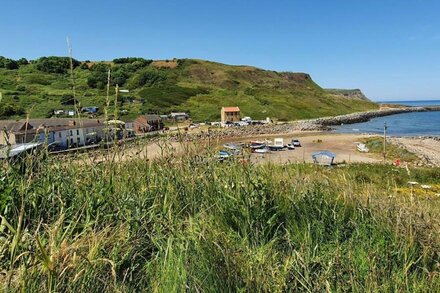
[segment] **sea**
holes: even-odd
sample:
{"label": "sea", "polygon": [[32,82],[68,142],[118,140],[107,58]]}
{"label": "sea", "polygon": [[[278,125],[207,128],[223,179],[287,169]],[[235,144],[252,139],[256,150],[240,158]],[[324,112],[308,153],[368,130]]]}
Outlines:
{"label": "sea", "polygon": [[[374,118],[367,122],[343,125],[335,127],[334,131],[340,133],[360,133],[383,134],[385,122],[387,126],[387,135],[392,136],[435,136],[440,137],[440,111],[435,111],[433,112],[418,112],[404,113],[381,117]],[[417,101],[384,101],[378,103],[397,104],[408,106],[427,106],[440,105],[440,100],[419,100]]]}

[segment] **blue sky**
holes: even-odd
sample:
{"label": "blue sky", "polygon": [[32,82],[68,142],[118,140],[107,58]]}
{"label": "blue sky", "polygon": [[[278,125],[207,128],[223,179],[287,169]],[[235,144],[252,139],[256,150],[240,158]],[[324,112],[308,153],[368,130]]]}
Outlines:
{"label": "blue sky", "polygon": [[273,70],[310,73],[316,82],[324,87],[351,88],[360,88],[373,100],[428,99],[440,99],[440,1],[426,0],[302,0],[247,1],[241,0],[173,0],[150,1],[80,0],[71,1],[57,0],[18,1],[3,1],[0,19],[0,55],[15,58],[23,57],[30,58],[53,55],[67,55],[66,36],[70,38],[75,59],[108,60],[116,57],[137,56],[154,59],[193,58],[206,59],[231,64],[245,64]]}

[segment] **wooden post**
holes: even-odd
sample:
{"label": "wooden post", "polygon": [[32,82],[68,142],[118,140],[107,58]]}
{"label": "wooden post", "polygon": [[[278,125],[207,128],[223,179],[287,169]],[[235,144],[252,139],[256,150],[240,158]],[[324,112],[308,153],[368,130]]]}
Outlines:
{"label": "wooden post", "polygon": [[119,88],[118,84],[116,84],[115,91],[115,95],[114,108],[115,106],[114,113],[114,120],[118,120],[118,104],[117,106],[118,100],[118,96]]}

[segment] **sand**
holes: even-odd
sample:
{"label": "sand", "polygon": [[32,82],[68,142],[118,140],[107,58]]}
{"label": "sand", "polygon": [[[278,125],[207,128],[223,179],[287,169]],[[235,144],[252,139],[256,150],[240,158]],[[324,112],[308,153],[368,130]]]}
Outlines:
{"label": "sand", "polygon": [[289,143],[294,138],[300,140],[302,146],[294,149],[296,150],[287,150],[272,152],[265,154],[251,154],[251,162],[259,163],[260,162],[287,163],[300,162],[313,163],[312,154],[318,151],[327,150],[336,154],[335,163],[353,163],[357,162],[370,163],[378,163],[382,160],[375,154],[357,152],[356,143],[369,136],[368,135],[346,134],[339,134],[328,132],[298,132],[293,134],[258,137],[250,138],[229,140],[237,142],[241,141],[246,142],[257,139],[261,140],[265,138],[272,140],[276,137],[280,137],[284,139],[285,144]]}
{"label": "sand", "polygon": [[[357,162],[378,163],[382,161],[379,156],[375,154],[357,152],[356,143],[369,136],[365,135],[339,134],[327,132],[295,132],[297,133],[259,136],[253,136],[242,138],[236,138],[226,139],[216,142],[210,141],[211,147],[218,149],[222,149],[224,144],[228,142],[243,142],[248,143],[253,140],[272,140],[276,137],[282,137],[285,144],[289,143],[294,138],[299,139],[302,146],[298,147],[294,150],[286,150],[267,153],[269,154],[251,154],[251,162],[257,163],[268,162],[278,163],[301,162],[312,162],[312,154],[317,151],[326,150],[330,151],[336,154],[335,163],[352,163]],[[98,155],[93,158],[94,163],[107,160],[124,161],[139,158],[146,160],[151,160],[158,157],[164,152],[171,152],[177,155],[187,147],[195,146],[193,142],[185,143],[170,142],[165,144],[151,143],[146,144],[139,147],[127,147],[113,155]],[[205,141],[200,144],[207,146],[208,142]]]}
{"label": "sand", "polygon": [[[210,141],[210,146],[219,149],[224,149],[223,145],[228,142],[237,143],[241,142],[246,143],[255,140],[273,140],[279,137],[284,138],[284,144],[290,143],[293,138],[299,139],[302,145],[294,150],[286,150],[261,154],[252,153],[250,157],[251,162],[256,163],[272,162],[281,164],[299,162],[312,163],[312,154],[318,151],[327,150],[336,153],[335,164],[348,163],[383,163],[381,154],[363,153],[359,152],[356,148],[356,143],[372,136],[365,134],[342,134],[330,132],[311,132],[299,131],[287,134],[281,134],[250,136],[238,138],[230,138],[217,141]],[[199,143],[189,142],[180,143],[176,142],[147,143],[136,147],[126,147],[115,155],[98,155],[93,158],[94,163],[111,159],[117,162],[140,158],[146,161],[155,159],[165,152],[170,152],[177,155],[183,152],[186,148],[198,145],[207,146],[209,141],[197,142]],[[403,146],[421,158],[420,164],[427,166],[440,166],[440,141],[432,139],[420,138],[389,138],[388,142]]]}

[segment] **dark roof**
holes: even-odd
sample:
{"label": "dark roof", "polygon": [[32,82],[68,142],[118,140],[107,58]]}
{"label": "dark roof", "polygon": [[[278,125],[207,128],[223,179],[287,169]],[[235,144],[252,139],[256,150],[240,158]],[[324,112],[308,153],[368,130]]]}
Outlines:
{"label": "dark roof", "polygon": [[161,117],[159,115],[153,114],[147,114],[145,115],[144,115],[148,122],[149,121],[156,121],[161,120]]}
{"label": "dark roof", "polygon": [[[12,120],[6,120],[0,121],[0,130],[5,130],[11,132],[18,133],[23,132],[36,132],[40,129],[49,128],[47,129],[54,130],[73,129],[85,127],[92,127],[101,125],[101,121],[96,119],[82,119],[56,118],[50,119],[34,119],[14,121]],[[28,123],[27,128],[26,125],[27,121]]]}

